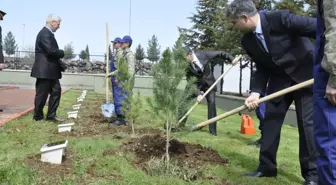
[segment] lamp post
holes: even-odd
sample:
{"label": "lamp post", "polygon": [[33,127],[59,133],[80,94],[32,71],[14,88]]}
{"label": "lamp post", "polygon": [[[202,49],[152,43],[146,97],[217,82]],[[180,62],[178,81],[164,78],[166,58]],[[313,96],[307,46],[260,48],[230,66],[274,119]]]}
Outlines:
{"label": "lamp post", "polygon": [[128,2],[130,2],[129,9],[129,36],[131,33],[131,0]]}

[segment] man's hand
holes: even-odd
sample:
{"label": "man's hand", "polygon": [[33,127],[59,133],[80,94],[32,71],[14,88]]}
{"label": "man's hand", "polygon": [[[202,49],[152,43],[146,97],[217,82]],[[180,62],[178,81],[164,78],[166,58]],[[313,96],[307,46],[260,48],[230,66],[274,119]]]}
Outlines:
{"label": "man's hand", "polygon": [[253,110],[254,110],[258,107],[258,103],[257,101],[259,100],[260,94],[258,93],[251,93],[251,94],[247,99],[246,97],[245,104],[250,111]]}
{"label": "man's hand", "polygon": [[333,88],[329,86],[327,86],[326,89],[326,94],[325,96],[331,104],[336,105],[336,88]]}
{"label": "man's hand", "polygon": [[204,92],[202,91],[201,90],[200,95],[197,96],[197,102],[200,103],[201,103],[201,100],[202,102]]}

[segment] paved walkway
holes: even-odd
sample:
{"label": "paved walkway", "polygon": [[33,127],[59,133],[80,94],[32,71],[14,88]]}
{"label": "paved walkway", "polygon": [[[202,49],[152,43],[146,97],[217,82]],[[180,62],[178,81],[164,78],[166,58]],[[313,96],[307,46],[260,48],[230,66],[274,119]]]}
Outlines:
{"label": "paved walkway", "polygon": [[10,119],[32,107],[33,107],[34,98],[35,94],[35,89],[17,89],[19,88],[13,89],[8,89],[1,87],[0,88],[0,109],[3,109],[3,112],[0,112],[0,124],[6,120]]}
{"label": "paved walkway", "polygon": [[[33,110],[34,105],[35,89],[21,89],[17,87],[8,87],[0,86],[0,107],[3,111],[4,112],[0,112],[0,126],[1,126],[7,122]],[[63,90],[62,94],[63,93],[68,90]],[[46,104],[49,101],[47,100]]]}

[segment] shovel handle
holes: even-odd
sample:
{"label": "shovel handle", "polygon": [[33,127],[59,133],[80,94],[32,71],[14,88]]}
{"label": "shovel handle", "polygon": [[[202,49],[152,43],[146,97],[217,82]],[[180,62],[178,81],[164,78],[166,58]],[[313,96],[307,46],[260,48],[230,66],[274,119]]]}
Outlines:
{"label": "shovel handle", "polygon": [[231,62],[232,66],[216,80],[214,84],[212,84],[212,85],[202,96],[199,103],[197,100],[196,102],[188,111],[178,122],[177,124],[180,124],[192,111],[206,96],[217,84],[233,67],[237,64],[239,60],[242,56],[243,55],[239,55]]}
{"label": "shovel handle", "polygon": [[[257,103],[259,104],[270,100],[286,94],[300,89],[311,85],[314,83],[314,79],[312,79],[306,81],[290,87],[274,93],[259,99]],[[227,112],[213,118],[200,123],[196,125],[191,128],[192,131],[200,128],[210,124],[214,122],[230,116],[240,112],[248,108],[244,105]]]}

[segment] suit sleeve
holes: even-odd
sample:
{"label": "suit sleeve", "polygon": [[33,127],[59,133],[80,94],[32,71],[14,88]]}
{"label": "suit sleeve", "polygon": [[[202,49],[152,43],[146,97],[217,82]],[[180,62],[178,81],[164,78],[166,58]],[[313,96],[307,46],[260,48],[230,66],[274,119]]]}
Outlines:
{"label": "suit sleeve", "polygon": [[270,77],[270,72],[267,70],[261,65],[260,66],[256,60],[254,60],[254,56],[248,51],[244,45],[243,41],[242,40],[242,45],[247,54],[248,55],[249,55],[252,60],[252,61],[256,61],[256,71],[254,75],[255,78],[254,79],[252,82],[251,87],[251,92],[255,92],[261,94],[259,95],[263,95],[264,92],[266,92],[266,89],[269,77]]}
{"label": "suit sleeve", "polygon": [[280,11],[282,12],[280,15],[281,24],[284,30],[285,31],[290,34],[294,35],[298,35],[304,37],[314,38],[315,40],[316,34],[317,19],[311,17],[298,15],[290,12],[291,11]]}
{"label": "suit sleeve", "polygon": [[51,40],[50,36],[45,34],[41,34],[40,37],[40,43],[43,48],[47,53],[50,57],[51,56],[58,58],[63,58],[64,56],[64,51],[56,48],[51,42]]}
{"label": "suit sleeve", "polygon": [[224,63],[227,61],[229,61],[231,63],[234,59],[234,58],[230,53],[222,51],[204,51],[206,56],[211,60],[211,63],[212,67],[217,65],[218,64],[222,65]]}
{"label": "suit sleeve", "polygon": [[328,82],[328,85],[333,88],[336,88],[336,10],[335,8],[336,4],[336,0],[325,0],[322,2],[324,11],[323,16],[325,27],[325,41],[324,52],[324,56],[321,63],[323,69],[327,71],[330,74]]}

